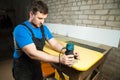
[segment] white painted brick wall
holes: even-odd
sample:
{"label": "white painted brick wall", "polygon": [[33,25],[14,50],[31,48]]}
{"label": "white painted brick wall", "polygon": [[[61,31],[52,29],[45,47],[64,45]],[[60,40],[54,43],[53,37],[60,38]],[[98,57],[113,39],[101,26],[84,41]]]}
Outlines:
{"label": "white painted brick wall", "polygon": [[[105,28],[114,29],[120,30],[120,25],[116,25],[120,20],[120,4],[119,6],[120,0],[42,0],[47,3],[49,8],[49,14],[47,19],[49,19],[45,22],[56,23],[69,24],[73,25],[80,25],[78,26],[84,25],[88,26],[91,25],[93,25],[89,27]],[[112,22],[116,24],[114,25],[108,25],[110,24],[107,24]],[[95,19],[97,23],[95,24],[94,25],[94,21]],[[80,21],[82,21],[79,24],[78,23],[79,20]],[[86,21],[88,20],[89,22],[85,22],[86,19]],[[78,21],[75,21],[77,20],[78,20]],[[85,23],[82,23],[83,22]]]}

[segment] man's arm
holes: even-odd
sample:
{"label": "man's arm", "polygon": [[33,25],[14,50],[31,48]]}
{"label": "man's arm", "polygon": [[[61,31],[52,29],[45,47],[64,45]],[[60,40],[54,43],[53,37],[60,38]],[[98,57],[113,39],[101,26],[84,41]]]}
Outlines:
{"label": "man's arm", "polygon": [[53,39],[48,40],[48,42],[54,50],[58,51],[59,52],[65,53],[66,49],[64,49],[63,50],[64,46],[58,42],[55,38],[51,38]]}
{"label": "man's arm", "polygon": [[[47,61],[51,62],[55,62],[58,63],[58,58],[54,56],[52,56],[40,50],[37,50],[34,43],[27,45],[23,47],[23,51],[32,59],[39,60],[46,61],[49,62]],[[48,60],[48,58],[49,58],[49,59]],[[56,60],[53,60],[54,59]]]}
{"label": "man's arm", "polygon": [[[59,63],[59,58],[60,57],[51,55],[39,50],[37,50],[34,43],[27,45],[22,48],[23,51],[32,59],[44,61],[49,62]],[[68,57],[73,57],[73,55],[65,56],[67,55],[62,55],[60,58],[60,62],[66,65],[72,64],[74,62],[74,58],[70,58]]]}
{"label": "man's arm", "polygon": [[[49,43],[52,47],[54,49],[57,51],[64,53],[65,53],[66,49],[62,49],[67,46],[64,46],[58,42],[55,38],[51,38],[53,39],[48,40]],[[77,58],[75,59],[80,59],[79,54],[77,51],[74,51],[74,56]]]}

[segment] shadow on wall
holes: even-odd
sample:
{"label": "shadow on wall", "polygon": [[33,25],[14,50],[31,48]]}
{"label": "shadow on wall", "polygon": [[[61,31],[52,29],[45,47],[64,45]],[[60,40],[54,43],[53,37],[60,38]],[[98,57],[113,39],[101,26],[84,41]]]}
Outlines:
{"label": "shadow on wall", "polygon": [[9,16],[7,15],[0,15],[0,46],[1,44],[0,51],[0,60],[2,60],[7,59],[12,57],[13,49],[13,42],[12,35],[13,25],[11,20]]}

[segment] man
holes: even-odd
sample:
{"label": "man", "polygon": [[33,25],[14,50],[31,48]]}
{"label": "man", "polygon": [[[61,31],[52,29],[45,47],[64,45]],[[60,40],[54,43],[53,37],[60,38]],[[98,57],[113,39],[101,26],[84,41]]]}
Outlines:
{"label": "man", "polygon": [[29,12],[29,19],[21,24],[17,25],[14,30],[13,35],[14,37],[15,49],[13,57],[14,57],[13,70],[13,75],[15,79],[16,80],[43,80],[43,78],[41,70],[40,61],[44,61],[48,62],[59,63],[59,62],[66,65],[71,65],[74,61],[74,55],[67,55],[67,56],[64,54],[59,57],[48,54],[43,51],[43,48],[45,44],[45,40],[46,41],[50,44],[52,48],[58,51],[62,51],[63,54],[66,51],[61,49],[63,48],[63,47],[53,36],[47,27],[48,26],[43,25],[44,22],[47,17],[48,13],[48,8],[46,4],[41,1],[34,1],[32,4],[32,5]]}

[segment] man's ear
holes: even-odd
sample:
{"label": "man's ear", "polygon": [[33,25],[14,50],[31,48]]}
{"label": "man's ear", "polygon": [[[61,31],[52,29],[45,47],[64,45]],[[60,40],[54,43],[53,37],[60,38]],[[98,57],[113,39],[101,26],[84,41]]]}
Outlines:
{"label": "man's ear", "polygon": [[32,11],[30,11],[29,14],[30,17],[33,17],[34,15]]}

